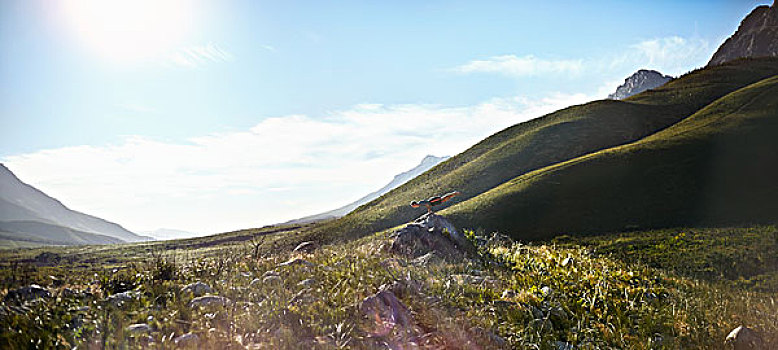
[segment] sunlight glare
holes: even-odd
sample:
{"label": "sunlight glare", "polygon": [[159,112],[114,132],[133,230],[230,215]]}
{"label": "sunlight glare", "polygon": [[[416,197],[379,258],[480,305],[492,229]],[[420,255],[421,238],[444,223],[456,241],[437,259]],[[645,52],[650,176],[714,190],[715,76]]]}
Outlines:
{"label": "sunlight glare", "polygon": [[180,0],[71,0],[61,2],[61,12],[69,29],[73,31],[77,40],[86,48],[101,57],[118,62],[135,62],[153,59],[169,53],[183,38],[191,25],[192,10],[190,1]]}

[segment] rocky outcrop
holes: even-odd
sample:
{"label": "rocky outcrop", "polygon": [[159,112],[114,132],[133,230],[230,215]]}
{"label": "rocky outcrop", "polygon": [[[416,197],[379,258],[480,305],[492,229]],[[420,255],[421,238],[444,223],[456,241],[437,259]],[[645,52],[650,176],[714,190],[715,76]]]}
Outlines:
{"label": "rocky outcrop", "polygon": [[418,258],[432,252],[445,259],[460,259],[469,254],[473,255],[476,249],[452,223],[440,215],[432,214],[425,214],[417,220],[394,232],[393,235],[394,239],[390,248],[392,253],[408,256],[414,258]]}
{"label": "rocky outcrop", "polygon": [[771,6],[759,6],[743,19],[737,31],[720,46],[711,59],[707,66],[718,65],[737,58],[748,57],[778,56],[778,9],[775,3]]}
{"label": "rocky outcrop", "polygon": [[607,99],[621,100],[650,89],[654,89],[663,85],[673,79],[670,76],[664,75],[657,71],[653,70],[647,70],[641,69],[626,79],[624,83],[618,87],[614,93],[609,95]]}

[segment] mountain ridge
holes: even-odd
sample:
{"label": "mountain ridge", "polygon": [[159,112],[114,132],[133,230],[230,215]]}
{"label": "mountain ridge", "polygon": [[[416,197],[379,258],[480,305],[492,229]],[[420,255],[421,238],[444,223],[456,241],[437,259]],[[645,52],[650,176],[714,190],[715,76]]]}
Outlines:
{"label": "mountain ridge", "polygon": [[778,8],[774,2],[772,6],[765,5],[759,6],[750,12],[741,22],[736,32],[722,43],[716,51],[707,65],[709,66],[721,64],[737,58],[748,57],[753,57],[778,56]]}
{"label": "mountain ridge", "polygon": [[626,78],[624,83],[618,87],[614,93],[608,95],[608,99],[621,100],[650,89],[654,89],[663,85],[673,78],[654,70],[640,69],[627,78]]}
{"label": "mountain ridge", "polygon": [[283,224],[302,224],[338,218],[346,215],[360,206],[365,204],[377,198],[421,174],[438,164],[450,158],[449,156],[438,157],[431,155],[426,155],[418,165],[413,168],[395,175],[391,181],[381,188],[366,195],[355,201],[338,208],[326,212],[288,221]]}
{"label": "mountain ridge", "polygon": [[118,224],[87,214],[70,209],[60,201],[48,195],[36,188],[22,181],[9,169],[4,164],[0,164],[0,214],[0,221],[35,221],[58,227],[62,227],[85,233],[112,237],[127,242],[144,241],[150,238],[141,236],[127,230]]}

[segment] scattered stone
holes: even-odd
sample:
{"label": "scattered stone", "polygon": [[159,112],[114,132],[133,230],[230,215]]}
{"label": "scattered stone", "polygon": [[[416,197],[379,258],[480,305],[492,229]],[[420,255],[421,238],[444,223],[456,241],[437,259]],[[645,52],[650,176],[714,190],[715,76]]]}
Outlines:
{"label": "scattered stone", "polygon": [[393,233],[394,240],[390,248],[391,252],[416,258],[420,257],[430,252],[434,251],[441,257],[447,260],[463,258],[467,254],[474,255],[476,249],[453,225],[453,224],[443,217],[435,214],[425,214],[415,221],[398,230]]}
{"label": "scattered stone", "polygon": [[282,267],[298,265],[303,265],[309,267],[313,267],[317,265],[302,258],[296,257],[278,265],[278,267]]}
{"label": "scattered stone", "polygon": [[298,283],[299,286],[308,287],[312,287],[317,282],[313,279],[309,279],[311,278],[307,279],[306,279]]}
{"label": "scattered stone", "polygon": [[271,275],[267,276],[262,279],[262,283],[267,284],[278,284],[282,283],[282,279],[280,276],[276,275]]}
{"label": "scattered stone", "polygon": [[205,307],[214,305],[225,306],[231,304],[231,301],[227,298],[221,296],[209,295],[198,297],[192,299],[189,303],[189,307],[193,308],[196,307]]}
{"label": "scattered stone", "polygon": [[307,242],[303,242],[296,246],[296,247],[293,251],[293,252],[306,253],[312,253],[317,247],[315,243],[311,241],[305,241]]}
{"label": "scattered stone", "polygon": [[759,350],[764,349],[764,343],[760,336],[756,332],[749,328],[741,325],[730,332],[726,338],[724,344],[728,349],[741,350]]}
{"label": "scattered stone", "polygon": [[7,301],[11,300],[28,301],[41,298],[51,298],[51,293],[47,289],[40,286],[36,284],[31,284],[31,285],[13,290],[9,291],[5,298]]}
{"label": "scattered stone", "polygon": [[199,281],[198,282],[192,283],[182,288],[181,293],[191,293],[197,297],[205,295],[205,294],[214,293],[214,291],[209,285]]}
{"label": "scattered stone", "polygon": [[148,324],[142,323],[140,324],[133,324],[129,325],[126,329],[128,333],[137,334],[144,333],[148,333],[152,331],[152,329]]}
{"label": "scattered stone", "polygon": [[541,289],[541,294],[542,292],[543,296],[547,296],[551,294],[552,293],[552,289],[551,288],[547,286],[543,286]]}
{"label": "scattered stone", "polygon": [[195,334],[191,333],[187,333],[173,339],[174,343],[179,347],[186,347],[197,346],[199,343],[199,338],[200,337]]}
{"label": "scattered stone", "polygon": [[118,307],[123,305],[125,303],[129,302],[133,300],[137,297],[138,293],[131,291],[127,291],[120,293],[114,294],[108,297],[106,301],[111,304]]}

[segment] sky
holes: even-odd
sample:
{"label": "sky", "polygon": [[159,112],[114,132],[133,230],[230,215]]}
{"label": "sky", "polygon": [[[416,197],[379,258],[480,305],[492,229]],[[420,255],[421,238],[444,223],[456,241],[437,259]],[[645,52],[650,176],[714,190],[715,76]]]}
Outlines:
{"label": "sky", "polygon": [[484,138],[507,127],[568,106],[604,98],[637,69],[655,69],[675,77],[706,64],[720,43],[735,31],[741,19],[755,7],[771,1],[324,1],[226,1],[0,0],[0,161],[25,181],[70,207],[120,224],[136,232],[165,228],[208,234],[272,224],[340,207],[390,182],[394,175],[416,166],[425,155],[455,155]]}

